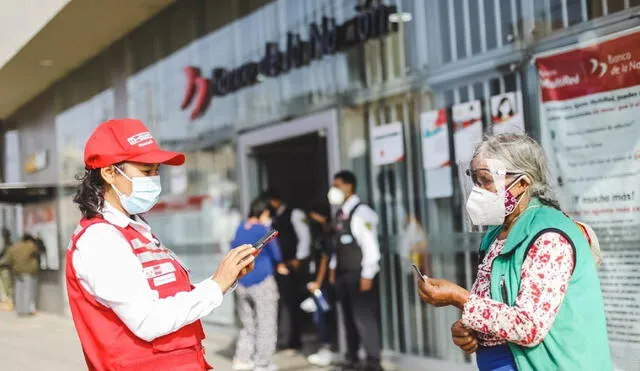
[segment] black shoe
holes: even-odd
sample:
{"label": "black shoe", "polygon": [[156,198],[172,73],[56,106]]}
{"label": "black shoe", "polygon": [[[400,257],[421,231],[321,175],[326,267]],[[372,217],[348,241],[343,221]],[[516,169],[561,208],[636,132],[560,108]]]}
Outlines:
{"label": "black shoe", "polygon": [[360,369],[356,363],[350,362],[342,362],[335,366],[332,370],[333,371],[359,371]]}

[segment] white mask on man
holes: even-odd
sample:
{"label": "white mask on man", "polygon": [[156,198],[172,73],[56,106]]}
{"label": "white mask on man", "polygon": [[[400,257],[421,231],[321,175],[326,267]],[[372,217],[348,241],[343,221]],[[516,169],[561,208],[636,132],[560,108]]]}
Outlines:
{"label": "white mask on man", "polygon": [[330,204],[335,206],[339,206],[343,204],[346,198],[346,196],[344,192],[340,189],[336,187],[331,187],[327,195],[328,200]]}

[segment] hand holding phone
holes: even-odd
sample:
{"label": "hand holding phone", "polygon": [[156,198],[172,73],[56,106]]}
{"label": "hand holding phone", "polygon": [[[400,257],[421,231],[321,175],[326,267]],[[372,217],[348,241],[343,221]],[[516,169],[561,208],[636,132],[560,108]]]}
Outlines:
{"label": "hand holding phone", "polygon": [[253,244],[253,246],[256,250],[253,256],[257,256],[263,249],[266,245],[277,237],[279,233],[277,230],[271,230],[259,240]]}
{"label": "hand holding phone", "polygon": [[429,278],[427,276],[422,273],[418,267],[414,264],[412,264],[412,266],[416,274],[416,277],[424,281],[425,281]]}

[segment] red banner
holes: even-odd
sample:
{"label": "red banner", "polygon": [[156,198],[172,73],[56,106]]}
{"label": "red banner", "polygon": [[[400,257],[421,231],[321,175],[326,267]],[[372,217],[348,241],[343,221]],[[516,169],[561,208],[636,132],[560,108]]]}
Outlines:
{"label": "red banner", "polygon": [[542,102],[559,101],[640,85],[640,51],[637,46],[640,41],[640,32],[635,32],[612,40],[607,40],[584,47],[546,57],[536,59]]}

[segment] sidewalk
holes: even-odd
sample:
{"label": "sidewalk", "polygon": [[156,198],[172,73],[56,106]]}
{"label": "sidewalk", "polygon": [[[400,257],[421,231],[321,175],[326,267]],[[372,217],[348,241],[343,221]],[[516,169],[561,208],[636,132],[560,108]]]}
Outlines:
{"label": "sidewalk", "polygon": [[[84,360],[81,348],[71,320],[64,317],[43,313],[30,318],[19,318],[13,313],[0,312],[0,361],[2,371],[79,371],[87,369]],[[207,337],[205,341],[205,347],[207,351],[207,360],[219,370],[231,370],[231,360],[223,355],[227,355],[234,337],[233,331],[206,327]],[[302,355],[296,355],[291,357],[278,356],[277,362],[281,370],[321,371],[324,369],[313,367],[309,367]]]}

